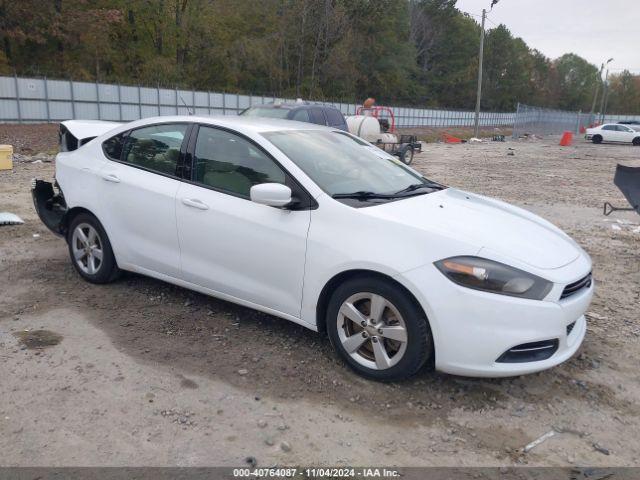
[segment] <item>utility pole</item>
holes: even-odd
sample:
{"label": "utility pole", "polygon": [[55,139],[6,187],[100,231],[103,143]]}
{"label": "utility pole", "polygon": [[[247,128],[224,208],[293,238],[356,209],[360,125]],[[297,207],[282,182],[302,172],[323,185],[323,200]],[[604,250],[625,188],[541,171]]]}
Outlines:
{"label": "utility pole", "polygon": [[[483,63],[483,56],[485,32],[485,22],[487,14],[486,8],[482,12],[480,45],[479,54],[479,64],[478,73],[477,92],[476,105],[474,119],[474,137],[479,137],[479,119],[481,99],[482,89]],[[500,0],[491,0],[490,12],[499,1]]]}
{"label": "utility pole", "polygon": [[605,102],[608,91],[608,77],[609,69],[607,68],[604,82],[603,87],[603,92],[601,100],[600,109],[600,124],[604,123],[605,111]]}
{"label": "utility pole", "polygon": [[594,118],[595,108],[599,91],[600,84],[602,83],[602,74],[604,70],[605,65],[607,65],[614,60],[613,58],[609,58],[606,63],[602,63],[600,70],[598,74],[596,86],[593,100],[590,112],[590,121]]}
{"label": "utility pole", "polygon": [[602,82],[602,73],[604,69],[604,63],[602,63],[598,75],[593,100],[590,112],[590,117],[593,118],[594,113],[598,95],[600,83]]}
{"label": "utility pole", "polygon": [[474,122],[474,137],[478,138],[479,134],[479,118],[481,98],[482,86],[483,64],[483,53],[484,45],[485,29],[486,9],[482,9],[481,33],[479,55],[478,80],[477,83],[477,94],[475,111]]}

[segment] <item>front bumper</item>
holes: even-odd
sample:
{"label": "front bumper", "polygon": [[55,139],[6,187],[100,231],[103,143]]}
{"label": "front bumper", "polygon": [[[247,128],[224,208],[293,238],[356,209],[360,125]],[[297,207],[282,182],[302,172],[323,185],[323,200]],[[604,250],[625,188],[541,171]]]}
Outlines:
{"label": "front bumper", "polygon": [[[536,372],[553,367],[569,359],[579,348],[586,334],[586,320],[584,315],[593,297],[593,283],[570,297],[560,300],[559,296],[565,285],[574,281],[588,273],[587,261],[577,261],[583,271],[577,273],[576,265],[566,267],[567,281],[556,284],[545,301],[529,300],[473,290],[454,284],[430,264],[402,275],[424,308],[430,323],[434,341],[436,369],[443,372],[465,376],[484,377],[506,377]],[[548,359],[518,363],[504,363],[496,361],[507,351],[519,345],[556,339],[559,347]],[[574,322],[573,329],[566,328]]]}

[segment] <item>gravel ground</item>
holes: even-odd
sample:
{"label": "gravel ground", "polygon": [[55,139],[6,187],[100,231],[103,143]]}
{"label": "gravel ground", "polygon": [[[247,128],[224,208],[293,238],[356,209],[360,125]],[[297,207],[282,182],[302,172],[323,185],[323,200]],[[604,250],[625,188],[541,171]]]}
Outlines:
{"label": "gravel ground", "polygon": [[[39,222],[30,200],[29,182],[32,177],[51,178],[54,166],[42,155],[37,163],[18,162],[13,172],[0,172],[0,210],[18,213],[26,224],[0,228],[0,399],[0,465],[46,466],[119,465],[240,465],[251,455],[259,464],[443,466],[566,465],[640,466],[639,314],[640,308],[639,219],[636,214],[601,215],[602,201],[624,205],[624,199],[611,182],[616,162],[635,163],[640,148],[588,144],[579,139],[574,147],[558,148],[556,139],[454,145],[428,144],[414,166],[434,180],[515,203],[543,216],[563,228],[585,247],[593,259],[597,290],[589,316],[588,335],[579,355],[555,369],[530,376],[496,380],[462,378],[425,371],[411,380],[386,385],[358,378],[337,360],[326,338],[291,323],[147,278],[129,274],[114,284],[100,287],[83,282],[70,266],[65,245]],[[523,447],[552,429],[557,433],[525,454]],[[25,139],[21,152],[40,152]],[[22,126],[25,138],[44,138]]]}

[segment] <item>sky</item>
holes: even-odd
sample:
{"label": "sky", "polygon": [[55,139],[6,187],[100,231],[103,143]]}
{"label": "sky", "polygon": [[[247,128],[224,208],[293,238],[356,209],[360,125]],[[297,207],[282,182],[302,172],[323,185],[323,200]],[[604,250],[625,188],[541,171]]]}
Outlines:
{"label": "sky", "polygon": [[[500,0],[488,14],[486,28],[490,29],[501,23],[505,24],[514,36],[520,37],[532,48],[536,48],[547,56],[553,59],[567,53],[576,53],[599,67],[604,62],[610,58],[615,58],[608,66],[613,74],[626,69],[640,75],[640,0]],[[457,8],[473,15],[479,23],[483,7],[489,9],[492,0],[457,0]]]}

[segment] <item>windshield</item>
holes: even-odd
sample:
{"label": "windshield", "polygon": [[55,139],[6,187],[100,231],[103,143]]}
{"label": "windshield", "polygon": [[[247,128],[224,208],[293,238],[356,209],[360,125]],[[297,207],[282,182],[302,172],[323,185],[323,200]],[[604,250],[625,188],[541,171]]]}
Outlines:
{"label": "windshield", "polygon": [[330,195],[364,192],[378,194],[394,194],[413,185],[429,183],[420,174],[401,163],[398,159],[367,143],[340,132],[314,130],[310,131],[292,131],[267,132],[263,135],[302,169],[320,188]]}
{"label": "windshield", "polygon": [[264,117],[286,119],[290,109],[285,108],[273,107],[251,107],[241,113],[241,115],[245,116],[260,117]]}

